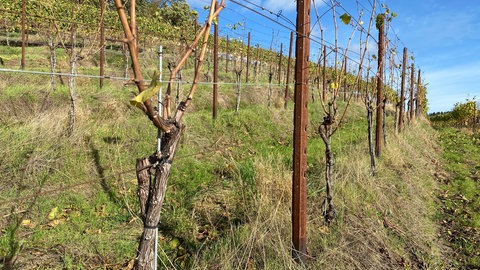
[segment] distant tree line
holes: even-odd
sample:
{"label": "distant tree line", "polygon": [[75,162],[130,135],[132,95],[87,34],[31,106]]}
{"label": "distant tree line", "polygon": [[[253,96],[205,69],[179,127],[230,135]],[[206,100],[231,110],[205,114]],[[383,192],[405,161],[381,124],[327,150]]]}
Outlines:
{"label": "distant tree line", "polygon": [[455,103],[453,108],[451,111],[443,112],[437,112],[429,114],[429,118],[434,124],[442,126],[447,126],[464,127],[475,128],[479,123],[479,117],[480,113],[476,98],[468,99],[464,102],[459,102]]}

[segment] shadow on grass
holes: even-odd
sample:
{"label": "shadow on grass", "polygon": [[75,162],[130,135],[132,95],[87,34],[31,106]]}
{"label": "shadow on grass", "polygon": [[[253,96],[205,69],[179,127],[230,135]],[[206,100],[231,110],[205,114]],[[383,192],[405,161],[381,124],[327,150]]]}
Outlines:
{"label": "shadow on grass", "polygon": [[94,163],[96,172],[101,181],[100,180],[100,184],[103,190],[108,196],[111,201],[117,203],[119,200],[111,186],[107,183],[105,175],[105,170],[101,163],[100,158],[100,152],[95,146],[90,136],[87,140],[91,153]]}

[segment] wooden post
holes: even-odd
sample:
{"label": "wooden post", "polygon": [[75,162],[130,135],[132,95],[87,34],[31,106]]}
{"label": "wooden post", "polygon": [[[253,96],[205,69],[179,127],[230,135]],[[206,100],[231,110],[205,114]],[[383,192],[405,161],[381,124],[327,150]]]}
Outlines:
{"label": "wooden post", "polygon": [[293,246],[292,255],[295,260],[300,263],[305,263],[307,258],[306,239],[307,186],[306,181],[307,158],[306,151],[307,146],[308,106],[308,91],[309,65],[308,61],[310,48],[310,42],[309,38],[310,32],[310,0],[297,0],[297,7],[296,30],[297,31],[296,44],[295,88],[294,127],[293,175],[292,188],[292,238]]}
{"label": "wooden post", "polygon": [[379,31],[378,42],[378,55],[377,84],[377,94],[376,117],[376,121],[375,140],[376,138],[375,147],[375,153],[377,157],[380,157],[382,144],[383,128],[383,83],[384,65],[383,61],[385,52],[385,35],[384,37],[385,18],[384,14],[380,14],[381,18],[377,20],[377,27]]}

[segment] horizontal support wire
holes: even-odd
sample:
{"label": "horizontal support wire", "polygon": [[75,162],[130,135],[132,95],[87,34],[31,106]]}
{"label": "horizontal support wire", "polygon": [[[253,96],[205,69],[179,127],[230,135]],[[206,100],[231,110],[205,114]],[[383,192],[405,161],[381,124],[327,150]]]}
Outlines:
{"label": "horizontal support wire", "polygon": [[[37,71],[14,69],[8,69],[0,68],[0,72],[10,73],[27,74],[41,75],[48,76],[60,76],[73,77],[95,79],[106,79],[126,81],[133,81],[133,78],[120,77],[110,76],[103,76],[95,75],[79,74],[61,73],[51,72]],[[197,82],[198,85],[215,85],[213,84],[222,85],[235,85],[240,84],[244,86],[286,86],[286,84],[268,83],[246,83],[242,82],[238,83],[234,82],[219,82],[215,83],[211,82]],[[190,81],[184,81],[174,80],[173,83],[192,84],[194,83]],[[158,81],[161,83],[169,83],[169,81]],[[294,86],[294,83],[290,83],[289,86]],[[150,82],[150,80],[144,80],[144,82]]]}

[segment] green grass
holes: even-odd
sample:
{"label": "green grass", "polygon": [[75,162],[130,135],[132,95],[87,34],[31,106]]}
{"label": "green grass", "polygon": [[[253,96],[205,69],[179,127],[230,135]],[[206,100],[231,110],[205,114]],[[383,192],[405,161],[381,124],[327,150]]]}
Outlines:
{"label": "green grass", "polygon": [[440,139],[444,148],[444,159],[446,163],[445,169],[451,174],[451,178],[447,181],[443,187],[443,192],[440,197],[443,203],[443,215],[444,229],[450,242],[452,242],[457,255],[457,264],[460,266],[475,269],[480,267],[480,186],[478,166],[480,163],[480,146],[478,138],[478,134],[474,134],[452,128],[444,128],[439,129]]}
{"label": "green grass", "polygon": [[[270,108],[266,106],[267,89],[244,87],[239,115],[235,115],[235,85],[222,85],[219,90],[221,98],[217,120],[211,120],[211,86],[201,85],[184,119],[186,127],[171,170],[165,203],[162,210],[159,242],[160,266],[181,269],[273,269],[321,269],[377,269],[381,267],[393,268],[426,265],[433,269],[441,267],[442,263],[433,215],[437,184],[430,173],[435,169],[431,161],[437,158],[436,143],[431,138],[433,132],[423,119],[410,126],[408,131],[396,136],[390,131],[383,158],[379,160],[379,177],[371,177],[366,140],[366,113],[362,104],[352,103],[345,118],[345,122],[331,140],[335,156],[334,175],[334,201],[338,216],[330,227],[326,227],[321,216],[321,204],[325,195],[324,170],[324,144],[316,130],[323,116],[319,101],[309,103],[308,182],[308,250],[312,258],[308,267],[297,265],[291,258],[290,226],[291,183],[293,132],[293,105],[291,101],[285,111],[279,94],[283,89],[275,89],[275,97]],[[136,159],[154,153],[156,146],[156,130],[141,111],[129,105],[128,100],[136,94],[135,87],[123,87],[123,83],[107,80],[104,89],[99,89],[97,80],[77,79],[77,119],[75,131],[71,137],[64,136],[68,121],[69,98],[66,86],[59,86],[55,92],[50,90],[49,77],[0,73],[0,148],[4,154],[0,156],[0,212],[0,221],[0,262],[15,261],[15,267],[23,269],[52,268],[114,269],[124,267],[134,258],[142,228],[136,194],[136,178],[134,168]],[[85,67],[81,72],[96,73],[96,67],[87,59],[79,63]],[[111,64],[121,68],[122,59],[117,55]],[[155,59],[146,57],[151,68],[155,67]],[[55,207],[58,214],[49,217]],[[1,53],[10,49],[0,48]],[[347,104],[340,102],[341,109]]]}

